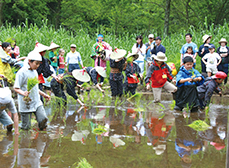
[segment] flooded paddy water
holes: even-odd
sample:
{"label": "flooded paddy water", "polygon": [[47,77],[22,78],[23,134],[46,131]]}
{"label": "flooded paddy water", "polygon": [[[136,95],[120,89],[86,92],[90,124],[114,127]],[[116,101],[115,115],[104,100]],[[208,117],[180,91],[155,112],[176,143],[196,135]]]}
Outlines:
{"label": "flooded paddy water", "polygon": [[[225,100],[229,98],[222,99],[224,105],[221,105],[220,98],[216,98],[210,106],[209,111],[200,111],[196,113],[182,112],[171,110],[174,104],[171,100],[171,95],[165,95],[162,102],[158,104],[153,103],[151,95],[144,95],[139,97],[137,101],[133,100],[120,99],[112,100],[106,97],[102,100],[97,99],[95,94],[92,102],[86,95],[84,98],[87,108],[77,106],[74,100],[70,98],[66,109],[59,107],[57,103],[51,102],[45,106],[49,121],[46,131],[38,131],[35,123],[34,127],[29,131],[21,131],[19,136],[9,134],[7,135],[5,130],[0,129],[0,167],[5,168],[11,167],[26,168],[30,167],[33,168],[45,167],[54,168],[76,168],[80,162],[82,167],[89,168],[89,164],[94,168],[146,168],[150,167],[167,168],[197,167],[200,168],[222,168],[226,167],[227,141],[227,121],[228,107]],[[199,120],[205,121],[210,127],[205,130],[195,130],[187,125]]]}

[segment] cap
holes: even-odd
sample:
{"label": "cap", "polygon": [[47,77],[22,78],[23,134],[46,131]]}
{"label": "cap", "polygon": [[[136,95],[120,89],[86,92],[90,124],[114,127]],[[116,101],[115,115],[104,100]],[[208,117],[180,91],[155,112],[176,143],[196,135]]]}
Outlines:
{"label": "cap", "polygon": [[149,34],[148,38],[154,38],[154,35],[153,34]]}
{"label": "cap", "polygon": [[157,39],[161,40],[161,37],[159,35],[158,38],[157,36],[155,40],[159,40]]}
{"label": "cap", "polygon": [[98,37],[102,37],[103,39],[103,35],[102,34],[98,34],[97,38]]}
{"label": "cap", "polygon": [[227,75],[225,72],[219,71],[213,76],[212,75],[212,79],[221,78],[219,79],[224,79],[228,76]]}
{"label": "cap", "polygon": [[209,47],[209,49],[215,48],[215,47],[212,43]]}
{"label": "cap", "polygon": [[71,47],[72,48],[76,48],[76,45],[75,44],[71,44],[70,48]]}

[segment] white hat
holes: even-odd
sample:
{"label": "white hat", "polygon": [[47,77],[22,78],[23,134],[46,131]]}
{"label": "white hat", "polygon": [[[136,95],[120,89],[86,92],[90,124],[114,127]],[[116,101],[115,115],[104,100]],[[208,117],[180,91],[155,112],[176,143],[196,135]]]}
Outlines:
{"label": "white hat", "polygon": [[148,38],[154,38],[154,35],[153,34],[149,34]]}
{"label": "white hat", "polygon": [[225,38],[221,38],[221,41],[220,39],[219,44],[222,43],[222,42],[227,44],[228,43],[226,39]]}
{"label": "white hat", "polygon": [[50,50],[57,48],[59,48],[61,47],[53,42],[52,41],[49,47],[49,51]]}
{"label": "white hat", "polygon": [[89,82],[90,81],[90,77],[85,69],[76,69],[72,71],[72,74],[75,79],[82,82]]}
{"label": "white hat", "polygon": [[132,56],[133,58],[134,56],[134,60],[138,59],[139,55],[140,54],[135,53],[137,54],[131,53],[129,53],[126,58],[128,58]]}
{"label": "white hat", "polygon": [[71,47],[76,48],[76,45],[75,44],[71,44],[70,48]]}
{"label": "white hat", "polygon": [[38,42],[37,41],[34,49],[35,50],[38,52],[43,52],[50,49],[49,48],[49,47]]}
{"label": "white hat", "polygon": [[167,57],[166,57],[165,53],[161,52],[158,52],[157,55],[156,54],[153,58],[158,61],[167,61]]}
{"label": "white hat", "polygon": [[0,58],[7,58],[8,56],[2,48],[0,46]]}
{"label": "white hat", "polygon": [[212,36],[206,35],[205,35],[202,37],[204,44],[208,38],[212,38]]}
{"label": "white hat", "polygon": [[11,99],[12,101],[11,93],[11,89],[10,91],[9,87],[3,87],[5,88],[0,88],[0,94],[1,92],[0,97],[0,104],[6,104],[10,103]]}
{"label": "white hat", "polygon": [[166,145],[165,144],[161,144],[161,145],[156,146],[158,147],[152,148],[155,150],[155,154],[158,155],[159,155],[163,154],[166,148]]}
{"label": "white hat", "polygon": [[117,48],[111,53],[110,58],[114,60],[124,57],[126,54],[127,53],[126,50],[122,49],[119,49]]}
{"label": "white hat", "polygon": [[106,70],[106,68],[98,66],[96,66],[95,69],[99,75],[103,77],[107,77]]}
{"label": "white hat", "polygon": [[28,59],[29,60],[42,61],[42,58],[40,54],[38,54],[40,53],[36,51],[38,50],[34,50],[30,52],[27,57]]}

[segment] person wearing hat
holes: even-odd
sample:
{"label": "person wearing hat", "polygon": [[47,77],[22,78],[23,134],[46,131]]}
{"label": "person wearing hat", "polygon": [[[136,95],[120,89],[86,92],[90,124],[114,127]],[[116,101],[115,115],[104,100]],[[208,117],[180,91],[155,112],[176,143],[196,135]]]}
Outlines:
{"label": "person wearing hat", "polygon": [[[148,38],[149,40],[149,42],[145,44],[146,48],[146,55],[145,59],[147,62],[147,58],[150,58],[151,56],[151,50],[155,47],[156,43],[155,45],[154,35],[153,34],[149,34]],[[146,63],[146,72],[147,72],[150,65],[149,63]]]}
{"label": "person wearing hat", "polygon": [[[229,60],[228,57],[229,51],[229,47],[227,45],[228,42],[227,41],[225,38],[221,38],[220,42],[219,40],[220,47],[217,48],[217,52],[220,56],[222,59],[221,63],[219,64],[218,69],[219,71],[223,71],[224,72],[228,75],[228,66],[229,68],[228,64]],[[225,84],[227,83],[227,78],[228,80],[227,76],[224,81],[224,85]]]}
{"label": "person wearing hat", "polygon": [[[53,92],[55,95],[56,96],[63,99],[62,101],[64,102],[63,105],[65,106],[67,103],[67,98],[64,92],[64,85],[66,85],[67,93],[71,96],[82,106],[84,106],[84,105],[81,101],[76,94],[75,89],[76,86],[81,87],[77,84],[80,82],[82,83],[84,82],[88,82],[90,81],[90,77],[87,73],[85,69],[76,69],[71,72],[66,72],[68,73],[57,75],[59,76],[59,80],[57,81],[53,79],[52,80],[50,84],[51,84],[51,88]],[[60,105],[60,102],[59,103]]]}
{"label": "person wearing hat", "polygon": [[138,86],[139,81],[138,77],[140,77],[139,72],[140,74],[140,67],[133,61],[136,60],[138,58],[138,54],[129,53],[126,58],[127,58],[127,64],[125,72],[126,76],[125,82],[124,83],[124,87],[125,93],[126,95],[129,91],[133,96],[135,94],[137,86]]}
{"label": "person wearing hat", "polygon": [[[210,43],[212,36],[208,35],[204,35],[202,38],[204,44],[202,44],[199,48],[199,49],[198,53],[199,57],[203,58],[208,52],[209,54],[209,46],[213,44]],[[203,62],[201,58],[201,63],[202,73],[206,73],[206,66]]]}
{"label": "person wearing hat", "polygon": [[165,53],[166,51],[165,47],[161,44],[161,37],[157,36],[159,37],[156,37],[155,41],[156,45],[151,51],[151,53],[157,55],[158,51],[159,52]]}
{"label": "person wearing hat", "polygon": [[222,95],[221,90],[218,86],[222,83],[227,76],[227,74],[221,71],[218,71],[215,75],[210,77],[206,78],[206,80],[203,85],[198,86],[197,88],[199,100],[201,110],[202,109],[204,109],[208,104],[209,106],[210,101],[214,91],[219,94]]}
{"label": "person wearing hat", "polygon": [[154,60],[150,66],[147,72],[145,80],[146,85],[148,90],[150,89],[150,81],[153,91],[154,99],[155,103],[162,101],[161,100],[161,93],[162,87],[166,90],[171,93],[175,93],[177,89],[174,85],[167,81],[170,80],[170,82],[173,78],[172,72],[170,68],[165,62],[167,59],[166,55],[162,52],[158,52],[156,56],[154,56]]}
{"label": "person wearing hat", "polygon": [[188,56],[185,56],[183,60],[184,64],[180,69],[177,75],[176,76],[176,85],[178,88],[178,89],[175,95],[176,98],[175,99],[176,103],[174,109],[175,110],[183,111],[182,110],[183,108],[188,106],[190,108],[191,112],[194,112],[198,110],[198,104],[199,106],[198,98],[198,94],[196,86],[199,86],[203,84],[204,82],[204,77],[198,71],[193,68],[194,61],[192,57]]}
{"label": "person wearing hat", "polygon": [[80,69],[79,63],[80,65],[81,63],[82,68],[84,67],[83,64],[80,53],[76,51],[76,46],[75,44],[71,44],[70,48],[71,50],[68,54],[67,52],[66,59],[66,63],[64,64],[69,65],[68,70],[66,67],[66,71],[71,72],[76,69]]}
{"label": "person wearing hat", "polygon": [[98,66],[94,67],[96,68],[90,67],[86,67],[86,70],[95,86],[103,93],[104,93],[104,90],[102,89],[100,84],[99,83],[99,77],[101,82],[101,77],[105,78],[107,76],[106,73],[106,68]]}
{"label": "person wearing hat", "polygon": [[181,59],[180,63],[182,67],[184,55],[186,52],[189,46],[193,47],[192,48],[193,53],[193,57],[194,61],[197,55],[198,49],[198,48],[196,44],[192,42],[192,35],[191,33],[187,33],[185,36],[185,39],[187,43],[183,45],[180,51],[181,55]]}
{"label": "person wearing hat", "polygon": [[[215,47],[212,43],[208,48],[209,48],[210,53],[207,53],[202,59],[203,62],[206,66],[206,71],[209,78],[212,74],[216,74],[218,71],[217,67],[220,63],[222,59],[221,58],[218,53],[213,52],[215,51]],[[207,63],[206,61],[207,59]]]}
{"label": "person wearing hat", "polygon": [[111,94],[113,97],[118,96],[120,96],[121,97],[123,93],[123,76],[122,71],[125,70],[126,62],[126,58],[123,57],[126,55],[126,50],[116,48],[112,53],[110,57],[110,65],[111,69],[110,72],[109,81],[111,89]]}
{"label": "person wearing hat", "polygon": [[53,42],[51,42],[49,49],[50,50],[51,50],[49,53],[49,58],[51,62],[51,66],[54,68],[55,72],[57,72],[59,64],[59,55],[53,53],[55,52],[57,48],[59,48],[61,47]]}
{"label": "person wearing hat", "polygon": [[[14,90],[18,93],[18,101],[19,111],[21,116],[22,124],[21,128],[25,130],[26,130],[30,129],[31,125],[31,116],[33,112],[36,116],[36,119],[38,123],[39,129],[42,130],[46,128],[48,119],[45,112],[42,101],[40,99],[39,94],[48,100],[52,99],[50,98],[51,97],[40,90],[39,91],[38,84],[33,87],[30,92],[28,91],[27,90],[27,84],[28,78],[34,78],[34,77],[38,78],[38,74],[36,70],[40,65],[42,61],[42,58],[38,51],[31,51],[28,55],[28,66],[22,68],[17,72],[14,86]],[[25,97],[29,97],[31,101],[27,102],[22,99]]]}

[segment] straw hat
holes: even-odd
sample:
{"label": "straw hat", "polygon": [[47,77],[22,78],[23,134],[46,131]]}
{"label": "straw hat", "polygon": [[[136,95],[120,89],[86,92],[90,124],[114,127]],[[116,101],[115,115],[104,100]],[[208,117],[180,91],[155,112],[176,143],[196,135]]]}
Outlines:
{"label": "straw hat", "polygon": [[156,54],[153,58],[158,61],[167,61],[167,57],[166,57],[165,53],[161,52],[158,52],[157,55]]}
{"label": "straw hat", "polygon": [[49,50],[56,49],[56,48],[60,48],[61,47],[53,42],[52,41],[49,47]]}
{"label": "straw hat", "polygon": [[134,57],[134,60],[138,59],[139,55],[140,54],[135,53],[137,54],[131,53],[129,53],[126,58],[133,57]]}
{"label": "straw hat", "polygon": [[106,68],[98,66],[96,67],[95,68],[95,69],[99,75],[103,77],[107,77],[106,70]]}
{"label": "straw hat", "polygon": [[34,50],[30,52],[27,57],[28,59],[29,60],[42,61],[42,58],[40,54],[38,54],[40,53],[35,50]]}
{"label": "straw hat", "polygon": [[89,82],[90,81],[90,77],[86,71],[85,69],[76,69],[72,71],[72,74],[75,79],[82,82]]}
{"label": "straw hat", "polygon": [[204,44],[208,38],[212,38],[212,36],[206,35],[205,35],[202,37]]}
{"label": "straw hat", "polygon": [[117,48],[111,53],[110,58],[114,60],[124,57],[126,54],[127,53],[126,50],[122,49],[119,49]]}
{"label": "straw hat", "polygon": [[0,46],[0,58],[7,58],[8,56],[2,48]]}
{"label": "straw hat", "polygon": [[34,49],[34,50],[40,53],[41,52],[45,52],[43,51],[49,50],[49,47],[38,42],[37,41]]}
{"label": "straw hat", "polygon": [[219,42],[220,45],[222,42],[223,42],[227,44],[228,43],[226,39],[225,38],[221,38]]}

